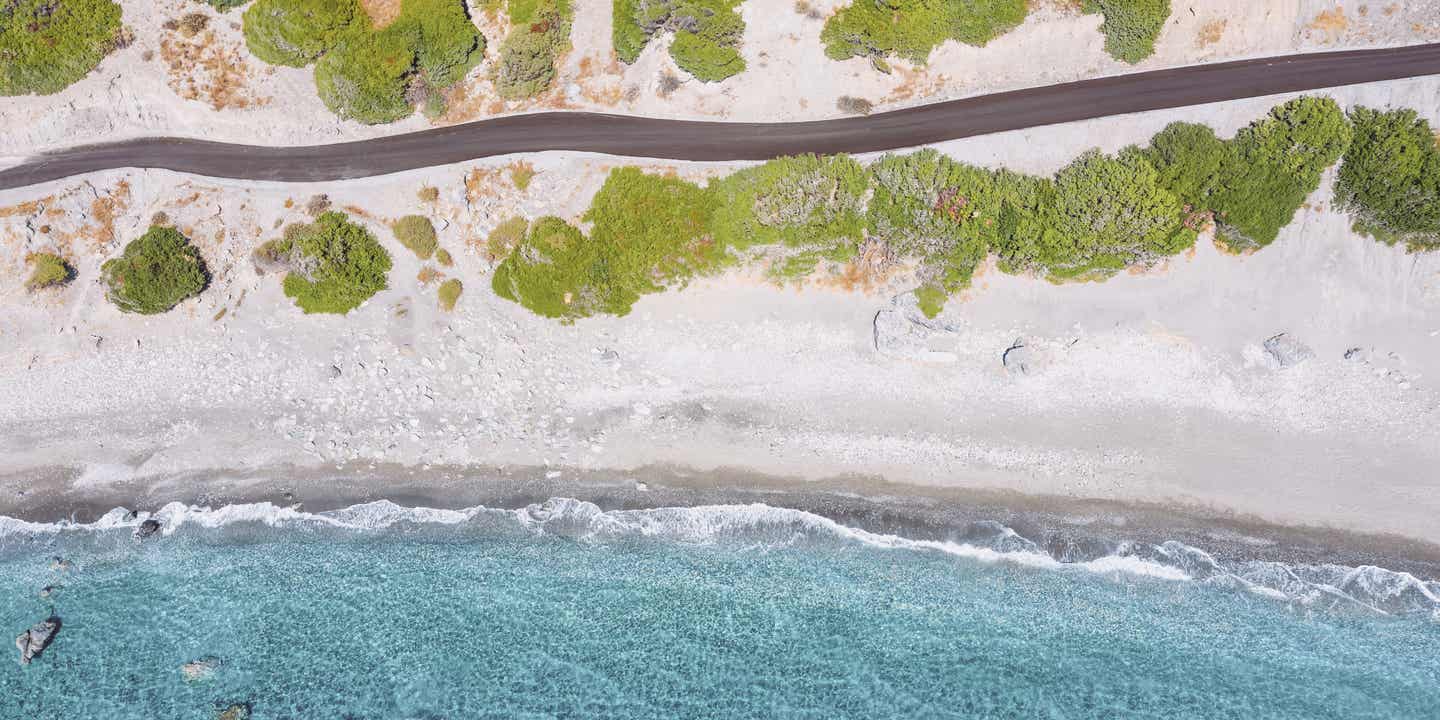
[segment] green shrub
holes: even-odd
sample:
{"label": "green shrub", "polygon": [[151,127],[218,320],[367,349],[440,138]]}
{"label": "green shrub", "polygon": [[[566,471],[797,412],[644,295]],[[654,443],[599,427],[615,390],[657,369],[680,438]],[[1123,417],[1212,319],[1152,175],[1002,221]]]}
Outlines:
{"label": "green shrub", "polygon": [[851,259],[863,238],[865,225],[864,202],[870,184],[865,168],[849,156],[820,157],[811,155],[777,159],[711,183],[715,207],[711,227],[717,244],[739,250],[755,246],[783,246],[783,254],[795,260],[771,268],[791,277],[809,274],[821,259],[841,262]]}
{"label": "green shrub", "polygon": [[341,117],[369,124],[387,123],[402,119],[413,112],[414,107],[407,95],[407,82],[412,72],[416,58],[413,35],[397,23],[377,32],[369,33],[350,33],[316,63],[314,74],[317,92],[327,108]]}
{"label": "green shrub", "polygon": [[121,7],[111,0],[4,0],[0,5],[0,96],[57,93],[87,75],[115,46],[121,30]]}
{"label": "green shrub", "polygon": [[338,44],[342,37],[352,32],[362,33],[361,26],[368,26],[368,19],[356,0],[257,0],[243,15],[245,37],[251,53],[266,63],[300,67],[307,66]]}
{"label": "green shrub", "polygon": [[445,311],[452,311],[463,291],[463,283],[458,279],[451,278],[445,281],[440,284],[437,290],[437,294],[440,306]]}
{"label": "green shrub", "polygon": [[208,284],[208,272],[198,250],[175,228],[152,226],[145,234],[129,243],[120,257],[105,262],[101,267],[102,279],[108,288],[107,298],[122,311],[147,315],[164,313],[182,301],[199,294]]}
{"label": "green shrub", "polygon": [[827,56],[838,61],[854,57],[882,58],[895,55],[917,63],[925,63],[931,51],[947,39],[954,39],[967,44],[981,46],[1019,25],[1027,14],[1026,0],[856,0],[852,4],[842,8],[826,22],[821,34]]}
{"label": "green shrub", "polygon": [[1197,235],[1183,226],[1184,212],[1182,203],[1173,193],[1161,186],[1159,174],[1137,148],[1129,148],[1113,158],[1094,151],[1088,152],[1058,173],[1055,180],[1057,236],[1062,241],[1042,248],[1038,261],[1056,277],[1076,277],[1096,272],[1111,273],[1130,265],[1177,253],[1193,245]]}
{"label": "green shrub", "polygon": [[390,256],[366,228],[350,221],[342,212],[325,212],[312,224],[288,226],[283,238],[263,244],[255,253],[268,264],[281,266],[287,270],[283,283],[284,292],[306,313],[347,313],[387,287],[386,276],[392,265]]}
{"label": "green shrub", "polygon": [[495,71],[495,81],[499,94],[506,99],[533,97],[548,89],[556,74],[556,58],[569,48],[572,10],[569,2],[557,2],[553,0],[530,0],[526,2],[513,2],[509,4],[512,28],[502,44],[499,63]]}
{"label": "green shrub", "polygon": [[553,216],[537,220],[497,269],[492,284],[498,294],[542,315],[571,321],[599,313],[625,315],[642,295],[659,291],[720,267],[725,258],[724,248],[712,238],[708,225],[714,209],[714,196],[696,185],[682,180],[646,174],[634,167],[614,169],[594,199],[583,220],[594,223],[588,239],[576,228]]}
{"label": "green shrub", "polygon": [[393,224],[392,229],[398,241],[422,260],[429,260],[437,249],[437,236],[434,226],[428,218],[418,215],[410,215],[401,218]]}
{"label": "green shrub", "polygon": [[937,314],[948,296],[967,287],[976,267],[985,258],[992,238],[997,235],[1005,201],[996,173],[957,162],[931,149],[904,155],[886,155],[870,167],[875,189],[869,204],[867,219],[870,235],[884,242],[895,255],[920,259],[921,308],[931,315]]}
{"label": "green shrub", "polygon": [[1105,16],[1100,29],[1106,38],[1105,47],[1108,53],[1117,59],[1134,65],[1155,53],[1155,43],[1171,13],[1171,0],[1083,0],[1082,11],[1088,14],[1101,13]]}
{"label": "green shrub", "polygon": [[613,43],[620,59],[627,64],[635,62],[644,47],[655,34],[671,30],[676,35],[670,51],[678,66],[703,81],[715,83],[745,70],[745,63],[738,50],[744,32],[744,22],[736,9],[742,0],[613,0]]}
{"label": "green shrub", "polygon": [[1234,146],[1218,137],[1210,126],[1177,122],[1170,125],[1152,139],[1150,147],[1144,151],[1147,159],[1159,173],[1161,185],[1171,191],[1183,202],[1195,209],[1211,210],[1211,197],[1221,186],[1227,175],[1235,167]]}
{"label": "green shrub", "polygon": [[1329,98],[1303,97],[1278,106],[1264,119],[1242,129],[1233,141],[1235,155],[1221,185],[1212,196],[1210,206],[1215,212],[1221,239],[1234,251],[1263,247],[1274,241],[1280,230],[1290,223],[1306,198],[1318,188],[1323,172],[1338,160],[1350,142],[1351,129],[1344,112]]}
{"label": "green shrub", "polygon": [[715,206],[714,196],[695,184],[676,178],[647,174],[632,166],[613,170],[582,219],[593,223],[590,241],[602,248],[609,275],[635,294],[658,291],[670,284],[687,280],[695,274],[708,272],[723,263],[725,249],[712,239],[709,225]]}
{"label": "green shrub", "polygon": [[252,53],[265,62],[302,67],[316,62],[315,75],[318,94],[330,110],[340,116],[369,124],[387,123],[406,117],[420,104],[431,117],[443,112],[444,104],[440,91],[460,81],[483,57],[484,40],[470,20],[463,0],[404,0],[399,18],[383,29],[374,29],[357,0],[258,0],[244,13],[245,35]]}
{"label": "green shrub", "polygon": [[1336,189],[1336,206],[1349,212],[1355,220],[1356,229],[1388,243],[1405,242],[1416,248],[1440,248],[1440,142],[1429,124],[1413,110],[1378,111],[1358,106],[1349,114],[1354,130],[1354,136],[1340,168]]}
{"label": "green shrub", "polygon": [[443,248],[437,248],[434,256],[437,263],[444,267],[453,267],[453,259],[450,253]]}
{"label": "green shrub", "polygon": [[61,257],[52,253],[32,253],[26,259],[32,269],[32,273],[25,286],[28,291],[35,291],[48,288],[62,286],[70,282],[75,274],[73,268]]}
{"label": "green shrub", "polygon": [[598,313],[625,314],[638,296],[619,297],[625,290],[607,274],[608,267],[601,259],[598,244],[587,241],[579,229],[557,217],[545,216],[528,225],[526,234],[498,267],[492,277],[492,287],[498,296],[518,303],[539,315],[569,321]]}

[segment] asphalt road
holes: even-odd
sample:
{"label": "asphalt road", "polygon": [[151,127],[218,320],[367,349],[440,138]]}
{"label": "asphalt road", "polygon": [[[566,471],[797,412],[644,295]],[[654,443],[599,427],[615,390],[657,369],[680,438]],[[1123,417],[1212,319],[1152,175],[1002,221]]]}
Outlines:
{"label": "asphalt road", "polygon": [[96,171],[125,167],[158,168],[213,177],[289,182],[329,181],[374,176],[504,154],[558,150],[694,161],[760,160],[792,154],[883,151],[984,134],[1131,113],[1440,73],[1440,43],[1410,47],[1308,54],[1203,65],[1115,76],[949,101],[861,117],[790,123],[728,123],[670,120],[579,112],[542,113],[512,116],[363,141],[300,147],[264,147],[173,138],[148,138],[76,147],[36,156],[0,172],[0,190],[21,187]]}

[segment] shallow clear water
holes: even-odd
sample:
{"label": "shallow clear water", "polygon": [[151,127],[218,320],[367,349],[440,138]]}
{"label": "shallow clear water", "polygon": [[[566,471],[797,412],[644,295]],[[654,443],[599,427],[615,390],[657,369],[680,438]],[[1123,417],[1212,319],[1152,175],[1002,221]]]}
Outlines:
{"label": "shallow clear water", "polygon": [[[848,532],[811,516],[755,507],[608,514],[575,504],[529,511],[414,514],[383,507],[325,516],[171,513],[165,536],[137,542],[126,527],[59,531],[20,527],[0,533],[0,625],[16,634],[54,609],[66,623],[54,644],[33,665],[0,664],[0,718],[211,718],[218,703],[251,702],[255,718],[730,717],[803,718],[1440,718],[1440,623],[1425,613],[1399,617],[1326,609],[1186,579],[1142,563],[1055,567],[1022,553],[962,552]],[[177,668],[201,656],[224,661],[212,680],[187,683]],[[64,585],[50,601],[37,598],[39,587]],[[57,553],[72,562],[68,571],[49,568]]]}

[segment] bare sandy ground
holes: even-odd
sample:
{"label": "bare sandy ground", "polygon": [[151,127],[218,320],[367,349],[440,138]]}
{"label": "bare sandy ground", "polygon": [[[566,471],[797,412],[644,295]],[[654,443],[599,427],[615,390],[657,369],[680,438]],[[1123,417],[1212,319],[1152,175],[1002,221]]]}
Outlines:
{"label": "bare sandy ground", "polygon": [[[915,325],[903,301],[905,277],[857,288],[840,272],[797,290],[736,273],[642,300],[626,318],[596,318],[563,327],[494,296],[478,240],[509,214],[578,216],[617,159],[549,154],[526,159],[539,171],[527,192],[513,186],[505,159],[316,187],[217,182],[158,172],[113,172],[0,195],[0,456],[5,459],[5,492],[21,493],[16,478],[58,475],[70,493],[168,477],[217,478],[290,467],[308,470],[430,466],[508,468],[538,480],[613,476],[658,464],[706,471],[727,468],[803,481],[849,475],[895,486],[1003,490],[1035,495],[1180,505],[1274,522],[1389,533],[1440,543],[1440,255],[1415,255],[1353,235],[1323,187],[1274,246],[1247,258],[1224,255],[1207,242],[1161,269],[1100,284],[1057,285],[989,270],[934,325]],[[396,257],[390,288],[347,317],[304,316],[286,302],[277,278],[256,276],[248,254],[283,223],[303,219],[306,199],[319,192],[363,217]],[[1047,173],[1088,147],[1142,142],[1170,120],[1204,118],[1226,133],[1254,119],[1282,97],[1089,122],[947,143],[940,149],[964,161]],[[199,245],[215,277],[209,290],[163,317],[126,317],[104,301],[96,268],[146,227],[162,211]],[[438,309],[433,285],[418,278],[422,264],[394,241],[384,222],[413,211],[434,217],[465,293],[453,314]],[[1440,123],[1440,79],[1352,87],[1332,93],[1341,102],[1418,107]],[[62,250],[76,263],[80,279],[61,292],[25,294],[23,256],[37,250]],[[1313,348],[1313,359],[1280,369],[1260,345],[1282,331]],[[1001,356],[1019,338],[1034,351],[1027,375],[1006,371]],[[906,328],[905,341],[876,343],[876,318]],[[680,164],[674,171],[699,179],[728,168]],[[434,205],[416,196],[424,185],[441,190]],[[0,509],[26,504],[16,493]]]}
{"label": "bare sandy ground", "polygon": [[[618,63],[611,48],[611,0],[577,0],[571,52],[564,57],[553,90],[534,100],[508,103],[498,99],[490,78],[507,25],[504,17],[474,17],[488,41],[487,59],[456,90],[443,124],[520,112],[553,109],[599,110],[663,117],[774,121],[816,119],[840,115],[836,102],[845,95],[869,100],[880,110],[938,100],[1144,69],[1306,51],[1440,41],[1440,0],[1356,4],[1331,0],[1212,0],[1177,3],[1153,57],[1134,67],[1114,60],[1104,52],[1099,17],[1081,15],[1065,0],[1040,0],[1024,25],[979,49],[950,41],[937,49],[924,67],[896,61],[892,73],[880,73],[864,58],[838,62],[825,58],[819,36],[824,21],[845,0],[817,0],[809,4],[819,19],[798,11],[788,2],[751,0],[740,7],[748,25],[742,48],[749,69],[721,83],[698,82],[676,67],[668,54],[669,37],[654,40],[633,66]],[[432,124],[420,115],[390,125],[368,126],[335,118],[315,95],[312,70],[269,66],[248,55],[240,29],[242,9],[220,14],[193,0],[119,0],[136,41],[106,59],[94,73],[55,96],[0,98],[0,160],[68,145],[149,135],[169,135],[279,145],[331,142],[422,129]],[[165,24],[193,11],[211,17],[206,30],[189,38]],[[682,82],[674,92],[663,92],[662,79],[672,75]]]}

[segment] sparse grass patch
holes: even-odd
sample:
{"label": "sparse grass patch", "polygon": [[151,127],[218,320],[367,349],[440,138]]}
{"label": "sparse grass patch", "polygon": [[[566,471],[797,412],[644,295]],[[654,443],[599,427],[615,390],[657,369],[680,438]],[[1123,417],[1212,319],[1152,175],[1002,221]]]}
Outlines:
{"label": "sparse grass patch", "polygon": [[486,238],[482,253],[488,262],[497,262],[511,253],[514,248],[518,246],[526,236],[530,223],[523,217],[511,217],[497,225]]}
{"label": "sparse grass patch", "polygon": [[527,191],[530,184],[536,174],[534,166],[527,162],[518,162],[511,165],[509,169],[510,178],[515,187],[522,192]]}
{"label": "sparse grass patch", "polygon": [[105,262],[101,268],[102,279],[108,289],[107,298],[123,312],[151,315],[166,312],[182,301],[199,294],[208,284],[208,271],[198,251],[185,236],[173,228],[155,226],[140,237],[128,243],[120,257]]}
{"label": "sparse grass patch", "polygon": [[440,192],[437,187],[427,185],[420,188],[417,192],[417,199],[426,203],[434,203],[438,201]]}
{"label": "sparse grass patch", "polygon": [[849,114],[862,115],[869,115],[873,109],[873,103],[863,98],[846,95],[837,99],[837,109],[842,112]]}
{"label": "sparse grass patch", "polygon": [[121,7],[111,0],[5,0],[0,5],[0,96],[57,93],[90,73],[108,53],[126,43],[121,25]]}
{"label": "sparse grass patch", "polygon": [[457,303],[463,291],[463,284],[459,279],[451,278],[440,284],[437,290],[437,295],[440,307],[447,312],[452,311]]}
{"label": "sparse grass patch", "polygon": [[426,217],[419,215],[408,215],[397,220],[391,227],[397,240],[419,258],[423,260],[429,260],[437,249],[437,235],[432,222]]}
{"label": "sparse grass patch", "polygon": [[30,276],[25,284],[26,289],[31,292],[66,285],[73,279],[75,274],[73,269],[61,256],[51,253],[30,253],[25,259],[32,271]]}

